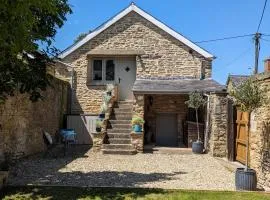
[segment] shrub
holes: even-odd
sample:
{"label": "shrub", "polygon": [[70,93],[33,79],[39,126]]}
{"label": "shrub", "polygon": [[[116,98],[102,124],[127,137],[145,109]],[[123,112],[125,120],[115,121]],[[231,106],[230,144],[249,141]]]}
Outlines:
{"label": "shrub", "polygon": [[96,128],[101,128],[103,123],[103,121],[98,119],[96,121]]}
{"label": "shrub", "polygon": [[107,104],[103,103],[101,106],[100,111],[100,113],[105,114],[108,108]]}
{"label": "shrub", "polygon": [[136,116],[135,115],[132,119],[132,125],[139,125],[143,126],[143,125],[145,122],[143,118]]}

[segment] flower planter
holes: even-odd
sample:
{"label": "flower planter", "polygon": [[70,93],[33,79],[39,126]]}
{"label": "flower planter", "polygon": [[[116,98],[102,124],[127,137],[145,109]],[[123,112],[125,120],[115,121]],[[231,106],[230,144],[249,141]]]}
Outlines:
{"label": "flower planter", "polygon": [[138,133],[142,132],[142,126],[140,125],[134,125],[134,132]]}
{"label": "flower planter", "polygon": [[99,118],[102,119],[106,118],[105,117],[105,113],[101,113],[100,115],[99,113]]}
{"label": "flower planter", "polygon": [[96,131],[97,133],[101,132],[101,127],[96,127]]}
{"label": "flower planter", "polygon": [[199,141],[195,141],[197,142],[193,142],[192,145],[192,152],[196,154],[202,154],[204,149],[204,147],[203,142]]}
{"label": "flower planter", "polygon": [[252,191],[256,190],[257,186],[257,180],[256,171],[252,169],[247,169],[247,171],[246,172],[244,168],[237,168],[235,175],[235,182],[236,190],[243,190]]}

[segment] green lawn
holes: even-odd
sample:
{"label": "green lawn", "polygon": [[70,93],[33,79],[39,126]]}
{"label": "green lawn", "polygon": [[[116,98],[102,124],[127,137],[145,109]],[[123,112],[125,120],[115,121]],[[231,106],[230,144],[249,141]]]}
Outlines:
{"label": "green lawn", "polygon": [[9,200],[17,199],[20,200],[26,199],[61,200],[71,200],[80,199],[84,200],[93,199],[97,200],[102,199],[106,199],[110,200],[112,199],[121,200],[142,199],[177,200],[233,200],[270,200],[270,194],[263,193],[239,192],[224,192],[202,191],[173,190],[149,189],[130,189],[108,188],[103,189],[101,188],[89,188],[67,187],[7,187],[4,191],[0,199]]}

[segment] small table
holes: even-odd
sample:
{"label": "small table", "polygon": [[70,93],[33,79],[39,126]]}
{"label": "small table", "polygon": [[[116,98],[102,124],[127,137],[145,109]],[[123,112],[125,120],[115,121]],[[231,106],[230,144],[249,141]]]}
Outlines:
{"label": "small table", "polygon": [[74,130],[75,129],[61,129],[60,132],[61,138],[62,136],[62,140],[64,143],[64,154],[66,155],[67,148],[68,148],[70,144],[75,144],[76,142],[76,135],[77,135]]}

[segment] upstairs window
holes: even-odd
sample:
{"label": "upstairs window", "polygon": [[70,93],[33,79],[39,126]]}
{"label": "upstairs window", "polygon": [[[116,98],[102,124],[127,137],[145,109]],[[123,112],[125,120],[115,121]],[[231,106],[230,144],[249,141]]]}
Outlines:
{"label": "upstairs window", "polygon": [[107,60],[106,63],[106,67],[105,71],[106,75],[106,81],[114,81],[115,72],[115,68],[114,61],[112,60]]}
{"label": "upstairs window", "polygon": [[103,72],[102,67],[102,60],[94,60],[93,63],[93,80],[96,81],[101,81],[102,79],[102,70]]}
{"label": "upstairs window", "polygon": [[114,60],[110,59],[94,59],[92,63],[92,70],[93,74],[92,79],[93,81],[97,81],[103,83],[111,82],[115,80],[115,64]]}

